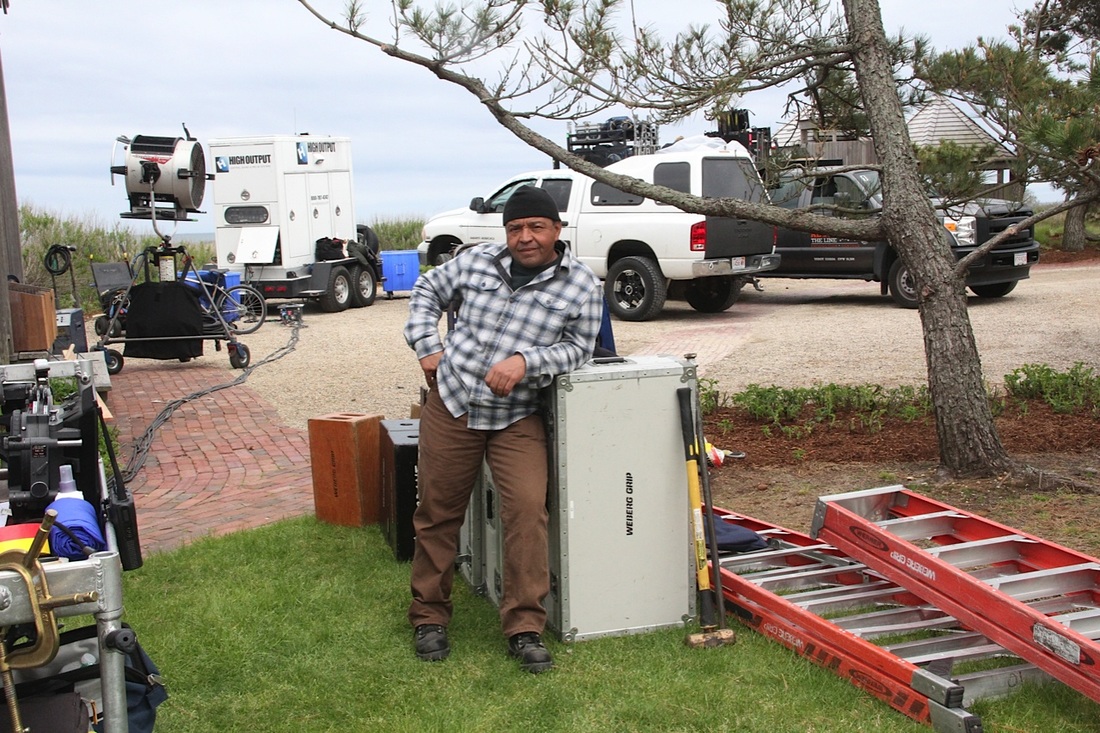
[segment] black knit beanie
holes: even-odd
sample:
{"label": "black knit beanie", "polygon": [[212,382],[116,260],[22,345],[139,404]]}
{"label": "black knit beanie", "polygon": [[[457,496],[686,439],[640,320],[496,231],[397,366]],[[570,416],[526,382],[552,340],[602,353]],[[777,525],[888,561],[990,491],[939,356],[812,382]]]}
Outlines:
{"label": "black knit beanie", "polygon": [[543,217],[555,221],[561,221],[556,204],[551,196],[543,189],[528,185],[524,185],[517,189],[506,202],[503,212],[503,223],[506,224],[515,219],[534,217]]}

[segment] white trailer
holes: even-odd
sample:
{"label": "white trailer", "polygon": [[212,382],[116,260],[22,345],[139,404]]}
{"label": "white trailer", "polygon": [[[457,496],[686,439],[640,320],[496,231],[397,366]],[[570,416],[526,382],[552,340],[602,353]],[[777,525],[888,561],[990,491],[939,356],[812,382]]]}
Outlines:
{"label": "white trailer", "polygon": [[212,139],[208,144],[214,163],[215,232],[218,266],[241,275],[241,280],[260,290],[266,298],[316,298],[326,312],[367,305],[374,301],[376,284],[381,277],[381,266],[370,246],[336,259],[318,259],[317,240],[327,238],[376,245],[376,239],[367,227],[357,227],[354,209],[350,141],[347,137],[322,137],[306,135],[271,135],[265,136]]}

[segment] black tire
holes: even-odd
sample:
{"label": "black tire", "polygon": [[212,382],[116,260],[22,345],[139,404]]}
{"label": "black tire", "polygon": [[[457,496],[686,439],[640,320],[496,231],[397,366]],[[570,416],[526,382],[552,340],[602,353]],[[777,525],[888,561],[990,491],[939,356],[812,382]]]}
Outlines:
{"label": "black tire", "polygon": [[248,367],[250,363],[250,351],[247,346],[241,343],[230,344],[230,351],[229,358],[231,366],[238,369],[244,369]]}
{"label": "black tire", "polygon": [[373,268],[360,265],[348,269],[352,286],[351,291],[351,307],[356,308],[370,306],[375,300],[377,292],[377,282]]}
{"label": "black tire", "polygon": [[124,360],[122,354],[116,350],[112,349],[105,349],[105,364],[109,375],[116,375],[121,372],[124,364]]}
{"label": "black tire", "polygon": [[702,313],[716,313],[726,311],[738,300],[744,282],[740,277],[730,276],[716,276],[696,279],[688,282],[685,288],[685,300],[695,310]]}
{"label": "black tire", "polygon": [[380,242],[378,236],[369,226],[363,225],[357,225],[357,238],[360,244],[367,246],[373,253],[377,254],[380,248]]}
{"label": "black tire", "polygon": [[453,240],[434,240],[429,246],[427,257],[427,264],[433,266],[438,266],[453,258],[454,255],[461,243]]}
{"label": "black tire", "polygon": [[1018,283],[1018,281],[1005,282],[990,284],[969,286],[969,289],[977,296],[981,298],[999,298],[1004,296],[1013,291]]}
{"label": "black tire", "polygon": [[618,318],[625,321],[645,321],[654,318],[663,308],[667,294],[666,282],[657,263],[649,258],[631,256],[622,258],[614,262],[609,269],[604,285],[605,295],[610,312]]}
{"label": "black tire", "polygon": [[119,338],[122,334],[122,323],[117,319],[113,319],[106,315],[101,315],[96,318],[94,322],[94,329],[96,334],[101,337],[108,335],[112,338]]}
{"label": "black tire", "polygon": [[219,308],[231,332],[240,335],[244,335],[252,333],[259,329],[267,319],[267,306],[266,301],[261,293],[253,287],[245,285],[237,285],[228,289],[223,297],[219,298]]}
{"label": "black tire", "polygon": [[914,309],[918,308],[918,297],[916,281],[899,257],[891,266],[888,277],[888,283],[890,295],[896,304],[905,308]]}
{"label": "black tire", "polygon": [[328,283],[325,291],[319,300],[322,310],[326,312],[342,312],[350,306],[353,288],[351,278],[347,269],[342,266],[336,266],[331,269]]}

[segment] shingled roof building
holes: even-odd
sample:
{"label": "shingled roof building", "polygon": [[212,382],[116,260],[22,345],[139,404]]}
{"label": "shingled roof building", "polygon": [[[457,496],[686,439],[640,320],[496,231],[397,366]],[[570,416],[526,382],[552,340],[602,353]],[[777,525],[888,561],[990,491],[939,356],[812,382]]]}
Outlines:
{"label": "shingled roof building", "polygon": [[[1015,154],[945,97],[936,97],[919,109],[908,121],[909,134],[913,143],[920,146],[933,147],[947,141],[963,146],[994,146],[994,154],[979,164],[978,168],[996,173],[996,186],[1002,186],[1011,180],[1010,166],[1015,160]],[[801,147],[811,159],[820,161],[841,162],[846,165],[874,164],[878,162],[871,139],[837,131],[819,130],[813,122],[793,120],[781,126],[773,136],[773,144],[780,149]]]}

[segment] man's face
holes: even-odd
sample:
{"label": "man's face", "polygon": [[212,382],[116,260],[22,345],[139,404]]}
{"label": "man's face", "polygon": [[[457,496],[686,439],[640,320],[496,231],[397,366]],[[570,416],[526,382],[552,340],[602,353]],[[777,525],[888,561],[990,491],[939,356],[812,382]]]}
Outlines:
{"label": "man's face", "polygon": [[513,258],[525,267],[534,268],[547,265],[558,256],[553,246],[560,236],[562,224],[545,217],[530,217],[510,220],[505,226],[507,245]]}

